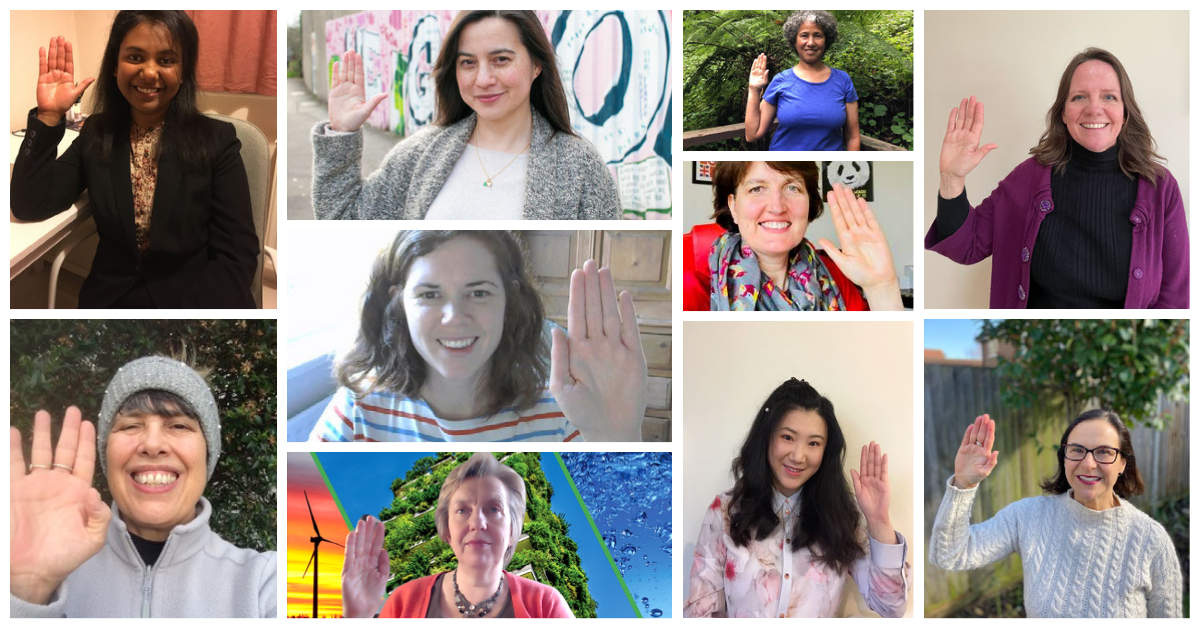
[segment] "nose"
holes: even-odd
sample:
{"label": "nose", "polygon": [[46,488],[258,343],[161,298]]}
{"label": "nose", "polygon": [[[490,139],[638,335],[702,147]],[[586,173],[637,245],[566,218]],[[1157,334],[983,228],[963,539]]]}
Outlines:
{"label": "nose", "polygon": [[774,213],[783,213],[785,210],[785,202],[782,190],[777,190],[768,196],[768,200],[767,211]]}
{"label": "nose", "polygon": [[491,71],[489,65],[486,63],[479,63],[477,72],[476,73],[476,84],[480,86],[485,86],[491,84],[494,79],[494,75]]}
{"label": "nose", "polygon": [[143,432],[141,441],[139,445],[139,453],[150,456],[156,456],[163,452],[165,448],[165,435],[163,426],[157,422],[152,421],[147,424],[146,428]]}
{"label": "nose", "polygon": [[452,323],[466,316],[465,304],[456,299],[448,299],[443,306],[443,310],[442,323]]}
{"label": "nose", "polygon": [[487,522],[482,509],[474,509],[469,519],[470,527],[474,530],[482,530],[487,528]]}

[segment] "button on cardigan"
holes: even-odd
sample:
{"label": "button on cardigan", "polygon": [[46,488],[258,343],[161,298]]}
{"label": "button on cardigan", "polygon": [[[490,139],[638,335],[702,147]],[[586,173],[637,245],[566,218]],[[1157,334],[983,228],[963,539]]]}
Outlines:
{"label": "button on cardigan", "polygon": [[[952,236],[939,238],[936,220],[926,235],[924,247],[961,264],[973,264],[992,256],[990,308],[1026,309],[1030,282],[1030,262],[1041,221],[1055,208],[1051,196],[1051,169],[1030,158],[1014,169],[984,201],[972,209],[965,223]],[[1156,185],[1144,178],[1139,179],[1136,199],[1129,218],[1133,228],[1133,244],[1124,308],[1187,308],[1189,304],[1189,244],[1185,211],[1177,182],[1165,168]]]}

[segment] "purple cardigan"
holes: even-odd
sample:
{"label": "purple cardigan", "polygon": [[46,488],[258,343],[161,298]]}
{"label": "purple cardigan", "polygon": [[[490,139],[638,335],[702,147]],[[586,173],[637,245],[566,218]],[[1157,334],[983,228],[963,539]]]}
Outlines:
{"label": "purple cardigan", "polygon": [[[1030,278],[1030,260],[1041,222],[1054,208],[1051,196],[1051,168],[1040,164],[1032,157],[1017,166],[981,204],[972,208],[966,222],[952,236],[939,241],[936,220],[925,237],[925,248],[962,264],[974,264],[992,255],[990,308],[1026,309]],[[1143,177],[1139,179],[1136,199],[1129,218],[1133,226],[1133,238],[1125,309],[1172,308],[1185,309],[1189,307],[1189,245],[1185,212],[1176,180],[1164,169],[1156,187]],[[997,211],[1004,214],[996,219]]]}

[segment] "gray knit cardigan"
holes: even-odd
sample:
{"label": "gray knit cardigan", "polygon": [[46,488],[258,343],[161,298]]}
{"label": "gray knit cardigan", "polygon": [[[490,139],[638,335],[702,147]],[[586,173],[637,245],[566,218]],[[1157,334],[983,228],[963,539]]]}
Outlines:
{"label": "gray knit cardigan", "polygon": [[[313,128],[313,205],[317,219],[423,219],[467,146],[476,122],[476,116],[473,112],[469,117],[445,127],[431,125],[399,143],[389,152],[380,168],[366,179],[361,178],[362,129],[352,134],[331,136],[324,133],[327,120]],[[621,211],[615,180],[596,150],[586,139],[563,133],[554,133],[550,124],[534,110],[532,139],[527,169],[524,214],[525,219],[621,219]]]}

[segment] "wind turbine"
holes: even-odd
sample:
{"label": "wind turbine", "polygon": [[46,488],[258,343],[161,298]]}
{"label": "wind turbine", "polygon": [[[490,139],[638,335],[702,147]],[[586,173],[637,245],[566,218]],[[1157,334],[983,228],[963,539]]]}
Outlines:
{"label": "wind turbine", "polygon": [[311,504],[308,499],[306,491],[304,491],[307,506],[316,536],[310,537],[310,541],[314,544],[314,550],[302,578],[307,576],[308,566],[313,566],[314,575],[313,590],[313,609],[312,618],[318,618],[318,593],[319,571],[318,572],[319,561],[318,556],[319,546],[321,542],[327,542],[344,548],[344,546],[335,542],[326,539],[321,536],[311,508]]}

